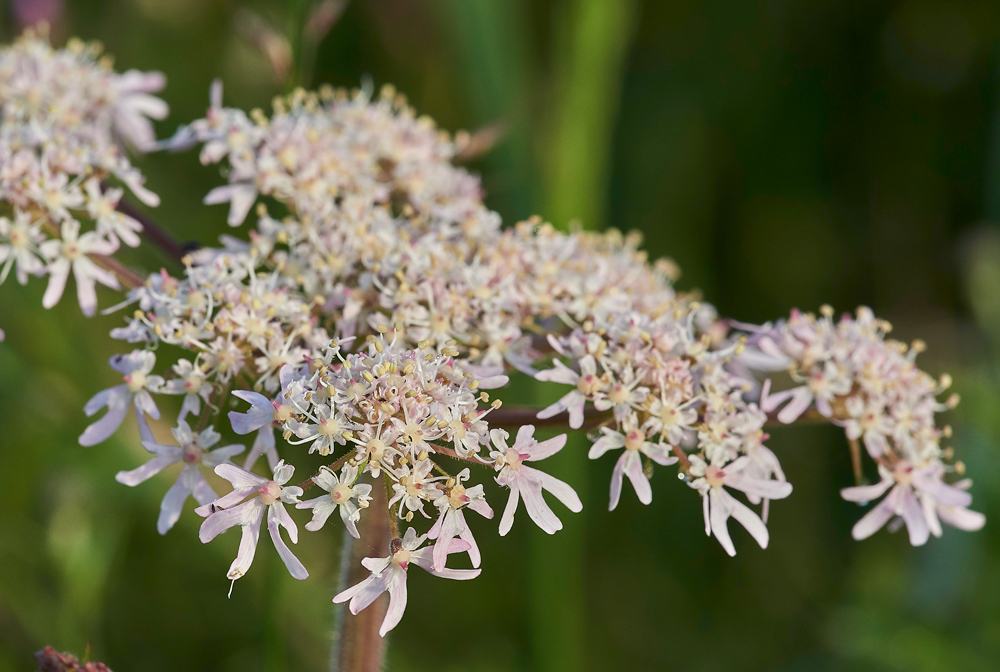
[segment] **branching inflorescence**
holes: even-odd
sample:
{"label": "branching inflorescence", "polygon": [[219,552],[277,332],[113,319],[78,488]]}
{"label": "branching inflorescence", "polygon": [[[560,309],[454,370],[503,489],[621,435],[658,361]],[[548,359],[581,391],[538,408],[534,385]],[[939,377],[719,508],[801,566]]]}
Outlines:
{"label": "branching inflorescence", "polygon": [[[272,116],[222,107],[222,86],[215,85],[208,114],[159,145],[176,151],[200,145],[203,164],[223,163],[229,182],[206,195],[206,203],[229,203],[228,224],[239,227],[254,212],[257,222],[247,240],[225,235],[222,246],[186,255],[181,278],[159,271],[128,292],[128,322],[111,333],[138,348],[111,361],[124,380],[87,403],[86,414],[109,411],[84,431],[79,443],[90,446],[111,437],[133,406],[151,461],[117,478],[134,486],[176,462],[185,466],[163,500],[158,528],[164,534],[177,522],[189,495],[197,501],[203,542],[239,525],[243,539],[227,576],[234,581],[249,571],[265,519],[272,542],[294,578],[309,576],[281,535],[297,542],[298,529],[288,509],[309,509],[308,531],[324,530],[333,513],[356,538],[371,517],[385,517],[392,532],[386,556],[363,561],[371,576],[334,597],[356,613],[388,590],[391,604],[380,633],[395,627],[403,613],[410,564],[447,579],[477,577],[482,561],[469,518],[495,516],[475,473],[491,475],[511,493],[498,523],[501,536],[510,530],[521,499],[530,519],[550,535],[563,527],[543,491],[575,513],[583,507],[572,487],[539,468],[566,444],[565,434],[539,441],[532,426],[488,396],[517,372],[570,388],[558,402],[536,413],[538,420],[592,428],[590,459],[617,452],[610,488],[610,509],[617,507],[626,477],[641,503],[650,504],[653,465],[678,465],[680,479],[702,497],[706,528],[732,556],[736,551],[726,524],[733,517],[765,548],[769,503],[793,492],[777,458],[766,446],[765,425],[815,415],[843,426],[859,461],[861,440],[883,476],[880,484],[846,488],[843,497],[860,503],[890,492],[854,528],[861,539],[899,515],[916,545],[941,532],[941,521],[969,530],[981,528],[984,517],[969,510],[968,481],[945,482],[965,469],[940,442],[951,433],[934,419],[958,400],[936,401],[951,381],[934,379],[917,369],[913,358],[923,347],[885,340],[888,325],[864,309],[835,323],[830,309],[758,327],[720,321],[711,307],[672,288],[678,270],[670,260],[648,261],[637,235],[560,231],[536,218],[502,229],[499,216],[483,204],[479,180],[451,161],[467,139],[452,138],[415,113],[394,90],[297,92],[274,101]],[[57,101],[68,84],[53,74],[15,87],[17,67],[80,68],[96,82],[71,91],[85,132],[47,133],[44,142],[5,142],[0,151],[25,153],[26,177],[1,181],[13,220],[0,220],[0,252],[15,260],[13,227],[26,226],[25,274],[56,273],[59,255],[40,260],[72,220],[73,207],[87,207],[88,184],[115,209],[101,181],[115,175],[141,196],[136,173],[110,138],[122,106],[139,150],[151,147],[150,133],[135,133],[136,111],[158,116],[163,109],[123,92],[153,90],[153,80],[111,73],[80,46],[58,52],[31,36],[0,55],[4,139],[21,137],[37,124],[27,111],[40,96]],[[156,440],[145,416],[159,418],[158,395],[182,397],[171,444]],[[87,146],[84,163],[59,169],[58,199],[43,191],[52,159]],[[328,464],[296,486],[293,463],[306,452],[328,457]],[[229,429],[254,441],[241,466],[232,461],[246,446],[216,446]],[[785,370],[802,386],[774,393],[764,375]],[[96,240],[137,242],[98,217]],[[231,483],[232,491],[220,497],[204,477],[204,466]],[[473,569],[447,568],[448,557],[464,553]]]}

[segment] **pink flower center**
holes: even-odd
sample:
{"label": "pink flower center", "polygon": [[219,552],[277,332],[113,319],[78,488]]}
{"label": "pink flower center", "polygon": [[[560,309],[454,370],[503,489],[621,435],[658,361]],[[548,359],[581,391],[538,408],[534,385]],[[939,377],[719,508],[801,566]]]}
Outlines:
{"label": "pink flower center", "polygon": [[586,395],[591,395],[599,389],[601,382],[600,378],[594,374],[588,374],[580,377],[577,384],[578,390]]}
{"label": "pink flower center", "polygon": [[75,260],[81,256],[82,252],[79,246],[76,242],[65,242],[63,245],[63,253],[66,258],[72,261]]}
{"label": "pink flower center", "polygon": [[198,463],[202,460],[203,454],[203,448],[196,443],[190,443],[184,445],[182,449],[183,451],[183,460],[185,464],[193,464]]}
{"label": "pink flower center", "polygon": [[292,406],[281,404],[283,405],[276,405],[273,414],[274,421],[282,424],[290,418],[293,412]]}
{"label": "pink flower center", "polygon": [[466,505],[470,501],[469,497],[465,495],[466,489],[460,484],[456,484],[449,494],[449,501],[452,507],[456,509],[459,509]]}
{"label": "pink flower center", "polygon": [[724,483],[725,475],[724,471],[714,465],[710,465],[706,468],[705,477],[710,486],[714,488],[722,487]]}
{"label": "pink flower center", "polygon": [[636,428],[631,430],[626,433],[624,446],[627,450],[634,451],[640,450],[645,442],[646,437],[644,432],[641,430]]}
{"label": "pink flower center", "polygon": [[281,492],[281,486],[272,480],[270,480],[258,489],[261,502],[268,506],[272,505],[280,498]]}
{"label": "pink flower center", "polygon": [[320,417],[318,431],[319,435],[326,437],[331,437],[335,436],[339,429],[339,422],[333,418],[325,419]]}
{"label": "pink flower center", "polygon": [[411,557],[411,552],[403,548],[394,553],[391,560],[393,564],[405,570],[406,570]]}
{"label": "pink flower center", "polygon": [[385,443],[381,439],[373,438],[366,445],[366,449],[368,452],[372,461],[377,462],[381,461],[386,447]]}
{"label": "pink flower center", "polygon": [[28,242],[28,236],[22,227],[14,227],[10,232],[9,241],[12,246],[16,248],[22,248],[27,246]]}
{"label": "pink flower center", "polygon": [[511,447],[505,454],[505,461],[508,466],[514,470],[519,470],[523,461],[528,456],[519,453]]}
{"label": "pink flower center", "polygon": [[423,440],[424,434],[422,427],[419,424],[410,422],[405,425],[403,430],[403,434],[406,440],[410,443],[418,442]]}
{"label": "pink flower center", "polygon": [[912,474],[914,470],[913,466],[908,462],[904,460],[900,460],[895,466],[893,471],[893,475],[896,482],[903,485],[909,485],[912,480]]}
{"label": "pink flower center", "polygon": [[450,319],[447,315],[441,314],[436,314],[431,317],[431,331],[438,333],[445,333],[449,331],[451,327]]}
{"label": "pink flower center", "polygon": [[352,487],[344,483],[340,483],[334,487],[330,493],[330,497],[333,502],[338,505],[346,503],[352,497]]}
{"label": "pink flower center", "polygon": [[124,376],[123,379],[131,393],[135,394],[144,388],[147,382],[147,376],[142,370],[138,370]]}
{"label": "pink flower center", "polygon": [[608,398],[613,404],[621,404],[627,402],[630,394],[628,388],[620,384],[616,384],[613,388],[611,392],[609,393]]}

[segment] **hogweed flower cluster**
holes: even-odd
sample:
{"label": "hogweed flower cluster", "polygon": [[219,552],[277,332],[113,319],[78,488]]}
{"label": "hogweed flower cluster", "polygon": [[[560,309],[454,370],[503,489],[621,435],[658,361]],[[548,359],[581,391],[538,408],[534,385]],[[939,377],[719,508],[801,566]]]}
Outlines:
{"label": "hogweed flower cluster", "polygon": [[972,502],[969,479],[946,483],[946,476],[965,474],[965,463],[953,460],[954,449],[940,444],[952,435],[950,426],[937,427],[934,416],[955,407],[960,399],[956,393],[939,402],[938,398],[951,386],[951,377],[946,374],[936,379],[918,368],[914,359],[927,347],[919,340],[909,345],[885,338],[892,325],[876,318],[868,308],[859,309],[855,318],[846,315],[834,323],[832,309],[825,305],[818,316],[793,312],[789,319],[754,334],[756,353],[745,363],[764,368],[787,368],[793,380],[802,385],[771,395],[766,383],[760,403],[767,413],[780,409],[776,418],[787,425],[810,411],[842,427],[857,451],[855,459],[860,460],[859,440],[876,463],[882,480],[874,485],[842,489],[843,499],[866,503],[890,493],[856,524],[852,532],[856,540],[868,537],[894,518],[906,524],[912,545],[923,545],[930,534],[942,536],[941,521],[971,532],[985,525],[984,515],[967,509]]}
{"label": "hogweed flower cluster", "polygon": [[[619,504],[626,477],[640,502],[651,504],[653,467],[677,465],[680,479],[701,497],[706,532],[735,554],[727,523],[733,517],[765,548],[770,501],[789,497],[793,489],[767,441],[766,425],[815,414],[843,426],[850,441],[863,441],[883,478],[879,484],[845,489],[842,496],[858,502],[889,493],[854,529],[860,539],[899,515],[915,544],[940,531],[940,521],[976,530],[984,519],[969,509],[968,481],[945,482],[963,468],[940,443],[951,431],[935,424],[935,414],[955,404],[935,401],[950,381],[932,379],[913,363],[917,350],[883,338],[889,329],[866,309],[835,324],[828,310],[758,327],[720,322],[713,308],[673,288],[678,268],[667,258],[650,263],[636,234],[561,232],[537,218],[502,229],[499,216],[484,205],[478,178],[451,163],[467,136],[451,137],[414,112],[393,89],[297,91],[274,101],[272,115],[223,107],[221,85],[213,85],[209,113],[156,146],[178,150],[200,145],[203,164],[223,164],[229,182],[207,194],[206,204],[229,202],[228,224],[239,227],[253,212],[257,221],[246,240],[224,235],[221,247],[188,254],[180,278],[161,270],[128,292],[126,322],[110,334],[136,348],[111,360],[122,382],[89,400],[85,413],[108,412],[84,431],[79,443],[90,446],[110,438],[134,407],[149,461],[117,478],[131,487],[180,462],[182,472],[164,497],[157,527],[164,534],[176,524],[189,497],[196,499],[203,542],[239,526],[243,537],[227,575],[234,583],[251,568],[263,524],[292,577],[305,580],[309,573],[284,540],[298,541],[297,509],[308,511],[307,532],[324,532],[332,519],[357,538],[381,519],[392,532],[386,556],[363,560],[370,575],[334,597],[356,613],[387,591],[391,602],[380,633],[384,634],[403,617],[410,564],[443,578],[472,579],[484,565],[473,530],[495,515],[475,470],[482,469],[510,493],[497,527],[502,536],[511,529],[522,499],[528,517],[550,535],[563,527],[545,492],[576,513],[583,505],[573,488],[540,468],[567,443],[565,434],[539,441],[532,419],[489,396],[517,372],[570,388],[559,401],[531,416],[591,430],[590,459],[614,451],[609,508]],[[0,55],[0,81],[16,80],[18,58],[54,73],[22,85],[21,103],[4,103],[3,129],[54,126],[42,140],[16,146],[45,170],[62,165],[59,179],[25,177],[3,192],[14,219],[0,221],[0,249],[10,267],[14,226],[27,226],[25,273],[56,273],[58,260],[42,263],[43,250],[78,240],[83,256],[134,239],[104,223],[116,210],[103,181],[115,176],[136,191],[136,176],[113,141],[117,132],[144,150],[153,144],[143,116],[164,113],[145,92],[163,85],[159,79],[114,74],[85,47],[55,51],[31,35]],[[172,444],[154,437],[162,396],[180,397]],[[95,231],[77,236],[76,209],[89,207],[90,189],[105,202]],[[328,464],[297,485],[292,480],[301,456],[322,455]],[[786,369],[799,386],[777,393],[758,377]],[[233,461],[247,446],[222,440],[230,431],[254,440],[241,465]],[[16,111],[41,98],[50,101],[37,121]],[[216,493],[205,468],[231,483],[230,493]],[[70,107],[66,95],[88,112],[65,122]],[[73,169],[46,157],[71,155],[81,163]],[[73,66],[76,90],[57,76]],[[452,555],[472,569],[447,567]]]}
{"label": "hogweed flower cluster", "polygon": [[116,210],[125,190],[108,184],[115,180],[147,204],[157,205],[159,198],[144,187],[144,176],[129,162],[123,142],[142,152],[152,148],[156,138],[149,118],[162,119],[167,115],[167,104],[149,94],[163,88],[165,80],[161,73],[113,72],[109,58],[101,56],[101,45],[72,40],[65,49],[54,50],[43,35],[29,30],[14,44],[0,49],[0,284],[13,270],[20,285],[26,284],[29,276],[49,276],[43,304],[48,309],[60,301],[71,271],[75,277],[80,308],[88,317],[97,309],[96,282],[117,290],[120,283],[107,259],[122,244],[134,247],[139,244],[140,222]]}

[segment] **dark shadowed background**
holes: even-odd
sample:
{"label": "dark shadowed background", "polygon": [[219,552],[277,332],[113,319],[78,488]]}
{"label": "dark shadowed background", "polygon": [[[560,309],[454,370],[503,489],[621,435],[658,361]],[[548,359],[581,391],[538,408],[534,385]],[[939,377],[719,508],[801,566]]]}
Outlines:
{"label": "dark shadowed background", "polygon": [[[975,480],[975,507],[990,517],[985,531],[972,535],[947,529],[943,538],[913,550],[901,533],[852,542],[849,530],[862,511],[837,496],[853,479],[842,433],[823,427],[776,428],[771,441],[796,491],[771,507],[771,547],[762,552],[740,528],[735,560],[704,534],[699,499],[666,468],[656,472],[653,504],[644,508],[629,490],[615,513],[606,512],[610,461],[586,462],[579,440],[560,456],[553,471],[579,489],[586,509],[551,539],[520,518],[507,538],[495,536],[495,522],[473,521],[484,555],[484,574],[469,584],[411,576],[409,612],[390,638],[388,670],[877,670],[909,672],[996,670],[1000,654],[1000,387],[1000,5],[985,1],[695,0],[355,0],[317,48],[313,71],[296,70],[306,85],[396,84],[420,110],[454,131],[504,122],[505,139],[472,167],[482,174],[488,201],[510,224],[537,212],[562,227],[577,217],[587,226],[642,230],[652,255],[674,257],[684,271],[680,287],[700,290],[725,316],[760,322],[827,302],[844,311],[865,303],[895,324],[894,336],[930,343],[920,362],[932,373],[951,372],[964,401],[946,420],[956,427],[953,444]],[[304,536],[296,550],[313,575],[306,583],[292,580],[267,547],[227,601],[225,572],[237,545],[233,537],[203,547],[191,512],[164,538],[155,533],[158,505],[172,475],[131,490],[114,482],[114,474],[144,460],[134,428],[93,449],[77,446],[86,399],[116,380],[105,359],[123,347],[106,336],[120,315],[84,319],[69,299],[50,312],[41,308],[42,281],[23,289],[12,282],[0,288],[0,324],[8,331],[0,360],[0,672],[32,669],[32,652],[47,644],[81,653],[86,643],[117,672],[323,670],[327,663],[340,536],[336,527]],[[251,14],[290,34],[302,22],[303,2],[212,0],[15,1],[5,3],[1,35],[11,40],[25,22],[48,17],[57,44],[72,35],[103,41],[118,67],[165,71],[171,117],[158,126],[161,137],[205,113],[210,80],[222,77],[227,105],[264,108],[286,86],[276,81],[271,63],[246,37]],[[202,206],[201,197],[223,179],[191,153],[152,155],[135,160],[164,202],[153,214],[182,238],[211,243],[225,230],[225,206]],[[129,259],[148,272],[167,262],[145,248]]]}

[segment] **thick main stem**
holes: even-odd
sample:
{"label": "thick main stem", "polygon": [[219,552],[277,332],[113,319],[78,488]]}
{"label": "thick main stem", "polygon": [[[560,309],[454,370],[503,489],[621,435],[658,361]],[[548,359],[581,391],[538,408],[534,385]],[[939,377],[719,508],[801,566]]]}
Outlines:
{"label": "thick main stem", "polygon": [[[388,596],[383,593],[376,601],[356,615],[351,615],[343,604],[337,619],[339,626],[334,634],[331,661],[331,672],[381,672],[385,645],[379,631],[388,607]],[[390,540],[389,517],[385,489],[377,478],[373,485],[369,509],[362,512],[358,527],[361,539],[351,541],[351,551],[341,557],[350,563],[346,571],[341,571],[340,591],[358,583],[368,577],[369,571],[360,563],[364,557],[384,557],[388,551]]]}

